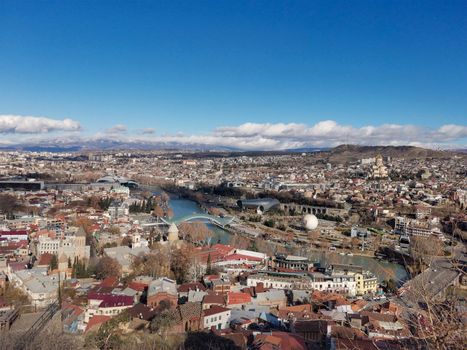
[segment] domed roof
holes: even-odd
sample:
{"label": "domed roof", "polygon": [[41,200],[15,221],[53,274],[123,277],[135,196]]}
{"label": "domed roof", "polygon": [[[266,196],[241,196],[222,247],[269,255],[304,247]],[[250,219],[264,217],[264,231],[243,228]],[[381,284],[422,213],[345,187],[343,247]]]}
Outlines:
{"label": "domed roof", "polygon": [[174,223],[172,223],[169,228],[168,231],[168,235],[167,240],[170,242],[179,240],[178,233],[179,231],[177,227]]}
{"label": "domed roof", "polygon": [[170,233],[174,232],[178,234],[179,231],[177,227],[173,222],[169,227],[168,232]]}
{"label": "domed roof", "polygon": [[318,220],[316,216],[311,214],[308,214],[304,216],[303,221],[304,225],[307,230],[313,230],[317,228],[318,224]]}

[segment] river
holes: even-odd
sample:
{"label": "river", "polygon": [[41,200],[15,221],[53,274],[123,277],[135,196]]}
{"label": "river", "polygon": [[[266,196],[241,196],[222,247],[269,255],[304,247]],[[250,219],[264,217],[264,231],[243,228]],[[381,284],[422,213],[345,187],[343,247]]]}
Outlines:
{"label": "river", "polygon": [[[370,257],[356,255],[352,256],[342,255],[335,253],[324,254],[318,251],[307,251],[308,256],[311,260],[318,261],[324,264],[328,263],[351,264],[361,266],[368,270],[373,272],[377,276],[379,281],[390,278],[394,279],[400,284],[408,278],[405,268],[401,265],[384,261],[379,261]],[[172,197],[170,201],[170,206],[174,212],[174,218],[177,219],[195,213],[203,213],[202,209],[194,201]],[[228,232],[212,224],[207,224],[213,233],[212,243],[218,243],[229,244],[231,236]]]}
{"label": "river", "polygon": [[[198,206],[196,202],[187,199],[171,198],[169,204],[172,209],[174,213],[174,219],[176,220],[181,218],[192,214],[203,213],[202,209]],[[229,244],[231,236],[228,232],[217,226],[209,223],[205,223],[213,233],[212,241],[210,242],[215,243]]]}

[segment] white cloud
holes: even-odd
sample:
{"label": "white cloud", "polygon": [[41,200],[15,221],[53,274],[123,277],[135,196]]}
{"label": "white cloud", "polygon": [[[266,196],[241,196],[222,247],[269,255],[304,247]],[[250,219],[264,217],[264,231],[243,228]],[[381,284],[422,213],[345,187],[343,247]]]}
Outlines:
{"label": "white cloud", "polygon": [[77,131],[81,130],[80,123],[71,119],[56,120],[45,117],[10,115],[0,115],[0,133],[7,134],[31,134],[46,133],[56,131]]}
{"label": "white cloud", "polygon": [[441,146],[446,143],[460,141],[467,137],[467,127],[460,125],[444,125],[435,130],[429,128],[412,125],[390,124],[385,124],[377,126],[371,125],[360,127],[339,124],[332,120],[325,120],[312,125],[290,123],[264,124],[246,123],[238,126],[217,128],[212,134],[221,138],[227,137],[236,139],[242,144],[248,144],[248,140],[254,144],[261,140],[260,144],[271,145],[278,148],[314,147],[335,146],[344,143],[371,145],[397,145],[420,144]]}
{"label": "white cloud", "polygon": [[[465,147],[467,139],[467,126],[450,124],[443,125],[438,128],[430,128],[407,124],[394,124],[368,125],[357,127],[350,125],[340,124],[332,120],[324,120],[311,125],[294,123],[246,123],[236,126],[224,126],[204,134],[192,135],[180,133],[172,134],[156,134],[153,128],[140,129],[131,134],[125,125],[118,124],[107,130],[93,135],[74,134],[54,137],[54,141],[62,143],[72,142],[76,143],[114,141],[133,143],[135,142],[148,144],[157,143],[167,144],[206,145],[214,147],[221,146],[243,149],[260,150],[274,150],[311,147],[332,147],[344,143],[366,145],[414,145],[431,148],[453,148]],[[27,135],[27,142],[46,142],[50,137],[42,135]],[[21,141],[17,134],[14,141],[17,143]]]}
{"label": "white cloud", "polygon": [[155,133],[155,129],[153,128],[145,128],[141,130],[140,133],[143,134],[153,134]]}
{"label": "white cloud", "polygon": [[127,132],[128,129],[126,125],[121,124],[117,124],[112,127],[106,130],[107,133],[112,134],[116,134],[123,133]]}

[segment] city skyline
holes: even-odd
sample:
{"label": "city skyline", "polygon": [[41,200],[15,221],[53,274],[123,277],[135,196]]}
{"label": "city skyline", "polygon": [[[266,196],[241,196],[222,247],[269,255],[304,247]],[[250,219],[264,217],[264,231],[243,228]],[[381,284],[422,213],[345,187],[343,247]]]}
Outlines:
{"label": "city skyline", "polygon": [[466,111],[467,82],[466,5],[463,1],[379,2],[358,1],[348,5],[344,2],[230,2],[220,3],[208,1],[194,4],[179,2],[60,2],[22,2],[4,1],[0,6],[0,49],[3,53],[0,59],[0,145],[92,142],[102,140],[136,143],[176,143],[264,150],[309,147],[330,147],[345,143],[377,145],[413,145],[434,148],[465,148],[467,141]]}

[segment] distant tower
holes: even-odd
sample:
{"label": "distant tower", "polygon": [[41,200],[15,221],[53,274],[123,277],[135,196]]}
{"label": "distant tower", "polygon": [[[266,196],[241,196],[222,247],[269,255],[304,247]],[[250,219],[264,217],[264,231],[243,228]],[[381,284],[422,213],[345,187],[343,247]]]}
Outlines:
{"label": "distant tower", "polygon": [[75,236],[75,242],[76,246],[80,247],[84,247],[86,243],[86,233],[83,227],[81,226],[80,226]]}
{"label": "distant tower", "polygon": [[137,232],[132,235],[132,248],[142,247],[141,246],[141,235]]}
{"label": "distant tower", "polygon": [[375,164],[371,166],[370,176],[374,179],[388,178],[388,173],[387,169],[384,164],[382,156],[379,153],[375,158]]}
{"label": "distant tower", "polygon": [[167,238],[169,242],[175,242],[179,240],[179,236],[178,235],[179,231],[177,227],[174,223],[172,223],[169,228],[168,231],[168,238]]}

